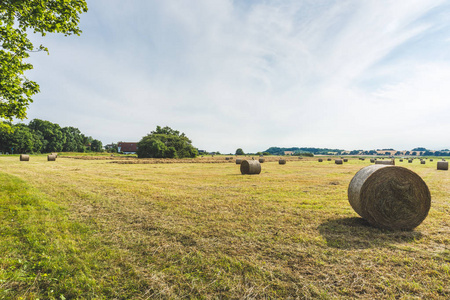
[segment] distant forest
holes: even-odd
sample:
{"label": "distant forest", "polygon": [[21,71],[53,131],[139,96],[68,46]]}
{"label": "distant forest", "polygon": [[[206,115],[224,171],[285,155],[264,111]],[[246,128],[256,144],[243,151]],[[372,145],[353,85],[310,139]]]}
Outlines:
{"label": "distant forest", "polygon": [[318,154],[329,154],[330,152],[335,153],[339,153],[339,154],[345,150],[339,149],[318,148],[308,148],[310,147],[304,148],[293,147],[289,148],[271,147],[265,151],[263,151],[269,153],[272,155],[284,155],[285,151],[289,151],[295,153],[293,154],[311,153],[315,155]]}
{"label": "distant forest", "polygon": [[103,146],[101,141],[92,138],[81,133],[79,129],[74,127],[61,127],[57,124],[47,121],[38,119],[34,119],[28,125],[20,123],[18,124],[12,124],[8,122],[2,122],[0,128],[0,152],[5,153],[37,153],[64,152],[99,152],[103,151]]}

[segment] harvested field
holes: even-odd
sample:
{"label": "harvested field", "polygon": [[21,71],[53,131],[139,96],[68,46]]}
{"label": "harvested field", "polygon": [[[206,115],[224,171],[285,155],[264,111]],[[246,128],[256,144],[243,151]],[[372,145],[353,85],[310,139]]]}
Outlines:
{"label": "harvested field", "polygon": [[62,299],[61,295],[68,299],[178,299],[182,298],[229,299],[449,299],[450,292],[450,173],[436,170],[436,165],[402,164],[422,177],[431,191],[432,202],[428,217],[413,231],[389,231],[372,227],[354,212],[347,199],[347,187],[356,172],[371,163],[355,159],[338,166],[331,162],[317,163],[317,158],[299,160],[294,157],[281,169],[278,164],[279,157],[267,157],[260,174],[256,176],[243,176],[234,161],[213,164],[208,161],[193,163],[110,163],[129,159],[109,160],[71,159],[60,155],[54,163],[47,163],[45,156],[32,156],[27,164],[20,162],[18,156],[0,157],[0,228],[1,298],[8,299]]}

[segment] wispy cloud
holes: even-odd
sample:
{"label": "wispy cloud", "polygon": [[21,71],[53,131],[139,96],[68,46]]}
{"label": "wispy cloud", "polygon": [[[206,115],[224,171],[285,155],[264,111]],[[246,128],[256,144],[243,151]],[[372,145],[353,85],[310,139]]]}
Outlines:
{"label": "wispy cloud", "polygon": [[[158,125],[168,125],[185,132],[199,148],[229,152],[241,147],[248,151],[258,151],[270,146],[314,146],[352,148],[392,147],[403,148],[418,145],[433,147],[449,147],[436,138],[450,129],[445,113],[449,109],[447,97],[449,91],[445,84],[450,79],[448,29],[444,17],[450,10],[444,1],[250,1],[246,2],[226,0],[170,1],[134,1],[125,5],[120,1],[100,1],[90,2],[90,11],[82,19],[83,33],[81,37],[64,38],[52,36],[44,40],[51,50],[51,56],[35,55],[33,59],[36,70],[29,75],[40,82],[42,92],[30,108],[29,117],[47,119],[65,125],[72,125],[106,142],[122,140],[138,140]],[[427,137],[410,133],[428,131]],[[432,106],[437,109],[427,111],[423,106]]]}

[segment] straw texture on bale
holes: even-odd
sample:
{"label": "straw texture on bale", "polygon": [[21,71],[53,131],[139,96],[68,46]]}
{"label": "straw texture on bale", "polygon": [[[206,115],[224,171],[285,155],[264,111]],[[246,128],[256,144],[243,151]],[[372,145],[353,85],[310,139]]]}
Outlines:
{"label": "straw texture on bale", "polygon": [[259,158],[259,163],[264,163],[265,159],[263,158]]}
{"label": "straw texture on bale", "polygon": [[396,166],[378,165],[372,165],[359,170],[351,181],[348,188],[348,198],[351,205],[355,212],[365,219],[372,225],[381,228],[392,230],[411,230],[419,225],[426,217],[431,205],[431,196],[428,187],[421,177],[412,171],[406,168]]}
{"label": "straw texture on bale", "polygon": [[244,159],[236,159],[236,164],[241,164],[243,160]]}
{"label": "straw texture on bale", "polygon": [[286,160],[284,159],[280,159],[279,162],[279,164],[286,164]]}
{"label": "straw texture on bale", "polygon": [[318,162],[323,162],[323,160],[324,159],[320,158],[319,157]]}
{"label": "straw texture on bale", "polygon": [[20,157],[20,161],[29,161],[29,155],[27,155],[21,154]]}
{"label": "straw texture on bale", "polygon": [[335,164],[343,164],[343,163],[342,159],[336,159],[335,162]]}
{"label": "straw texture on bale", "polygon": [[47,158],[48,161],[56,161],[56,156],[52,155],[48,155]]}
{"label": "straw texture on bale", "polygon": [[241,174],[245,175],[248,174],[248,175],[255,174],[260,174],[261,170],[261,163],[260,165],[259,161],[253,160],[243,160],[240,165],[240,168]]}
{"label": "straw texture on bale", "polygon": [[446,161],[438,161],[437,164],[437,170],[448,170],[448,162]]}
{"label": "straw texture on bale", "polygon": [[395,160],[393,159],[391,160],[378,160],[374,163],[376,164],[387,165],[395,165]]}

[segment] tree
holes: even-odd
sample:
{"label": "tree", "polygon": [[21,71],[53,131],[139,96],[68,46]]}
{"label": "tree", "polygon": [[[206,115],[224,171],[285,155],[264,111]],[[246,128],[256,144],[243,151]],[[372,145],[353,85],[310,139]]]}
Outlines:
{"label": "tree", "polygon": [[26,109],[32,101],[32,96],[39,92],[39,85],[24,76],[24,72],[34,67],[30,64],[23,61],[29,57],[29,52],[42,50],[48,53],[48,49],[41,45],[36,49],[28,37],[28,32],[40,33],[43,37],[48,33],[62,33],[66,35],[78,34],[82,33],[78,26],[80,13],[87,12],[87,5],[85,0],[66,0],[62,1],[48,0],[1,0],[0,5],[0,117],[11,121],[15,117],[23,120],[26,116]]}
{"label": "tree", "polygon": [[176,158],[195,157],[198,155],[198,151],[192,146],[191,141],[186,137],[184,133],[174,130],[167,126],[163,128],[157,126],[156,130],[141,139],[141,140],[138,144],[138,148],[137,153],[139,158]]}
{"label": "tree", "polygon": [[235,155],[245,155],[244,150],[243,152],[242,148],[238,148],[235,153]]}
{"label": "tree", "polygon": [[94,139],[91,144],[91,151],[96,152],[101,152],[103,151],[103,147],[102,142],[96,139]]}

